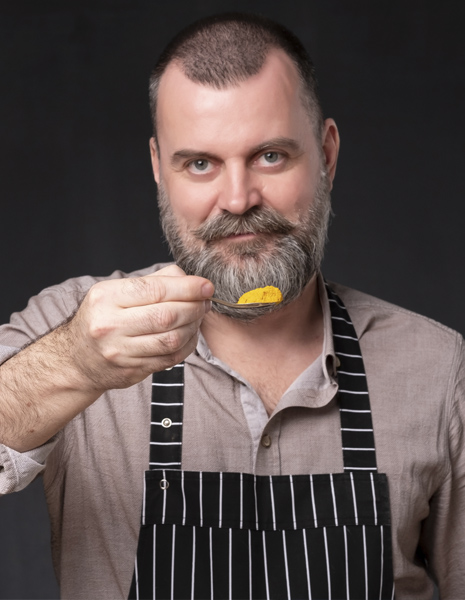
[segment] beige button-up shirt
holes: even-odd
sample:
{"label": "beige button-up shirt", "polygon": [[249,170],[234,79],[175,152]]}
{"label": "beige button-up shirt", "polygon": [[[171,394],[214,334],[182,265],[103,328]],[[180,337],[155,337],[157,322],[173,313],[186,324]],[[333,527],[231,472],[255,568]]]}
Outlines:
{"label": "beige button-up shirt", "polygon": [[[348,288],[334,285],[350,314],[360,341],[369,387],[379,472],[387,473],[390,488],[396,597],[423,600],[432,598],[433,584],[426,571],[424,557],[438,582],[442,600],[464,598],[465,585],[465,363],[461,336],[436,322]],[[105,599],[126,598],[132,576],[139,529],[144,471],[148,468],[151,378],[126,390],[110,390],[67,425],[61,433],[41,448],[22,454],[0,445],[0,494],[20,490],[42,470],[51,517],[53,558],[64,599]],[[320,285],[325,337],[322,355],[292,383],[269,418],[256,393],[247,381],[213,356],[201,337],[195,352],[186,359],[182,468],[188,470],[245,472],[263,475],[343,472],[337,382],[329,306],[324,287]],[[0,356],[4,361],[23,345],[57,325],[71,313],[96,278],[83,277],[49,288],[31,300],[25,311],[12,315],[11,323],[0,328]],[[158,265],[131,275],[143,275],[165,265]],[[127,276],[117,271],[112,278]]]}

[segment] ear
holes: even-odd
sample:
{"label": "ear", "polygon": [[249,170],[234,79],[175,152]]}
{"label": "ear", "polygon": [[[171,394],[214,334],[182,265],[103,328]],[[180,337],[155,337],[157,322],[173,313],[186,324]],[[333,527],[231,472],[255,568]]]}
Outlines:
{"label": "ear", "polygon": [[150,148],[152,167],[155,180],[158,185],[160,178],[160,163],[159,154],[156,142],[154,138],[152,137],[149,142]]}
{"label": "ear", "polygon": [[322,139],[322,148],[327,170],[331,183],[331,188],[335,176],[340,143],[339,133],[335,121],[332,119],[326,119],[323,124]]}

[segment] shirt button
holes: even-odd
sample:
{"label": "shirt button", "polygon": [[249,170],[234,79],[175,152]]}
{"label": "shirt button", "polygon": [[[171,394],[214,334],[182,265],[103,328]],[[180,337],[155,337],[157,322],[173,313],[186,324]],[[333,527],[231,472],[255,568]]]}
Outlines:
{"label": "shirt button", "polygon": [[266,448],[269,448],[271,445],[271,438],[268,434],[264,434],[261,439],[261,445]]}
{"label": "shirt button", "polygon": [[164,428],[168,428],[171,427],[172,423],[171,419],[167,418],[164,418],[161,422],[161,423]]}

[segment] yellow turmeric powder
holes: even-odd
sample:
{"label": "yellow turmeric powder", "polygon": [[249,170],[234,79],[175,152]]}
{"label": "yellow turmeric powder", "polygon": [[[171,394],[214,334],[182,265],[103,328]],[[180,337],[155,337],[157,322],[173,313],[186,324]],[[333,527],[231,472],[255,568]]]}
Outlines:
{"label": "yellow turmeric powder", "polygon": [[271,302],[278,303],[282,301],[283,297],[281,291],[277,288],[273,286],[265,286],[267,287],[257,288],[247,292],[242,295],[237,302],[239,304],[260,303],[265,302]]}

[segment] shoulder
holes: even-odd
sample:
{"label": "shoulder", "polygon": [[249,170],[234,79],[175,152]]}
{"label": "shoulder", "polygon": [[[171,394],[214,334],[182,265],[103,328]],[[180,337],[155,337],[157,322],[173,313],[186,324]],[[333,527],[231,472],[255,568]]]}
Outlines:
{"label": "shoulder", "polygon": [[462,342],[462,336],[452,329],[432,319],[399,306],[362,292],[330,281],[329,286],[341,297],[350,315],[360,339],[367,335],[376,334],[386,340],[391,339],[395,340],[397,345],[402,345],[403,341],[416,347],[423,344],[434,343],[440,345],[436,349],[444,349],[444,345],[454,347]]}
{"label": "shoulder", "polygon": [[329,283],[330,287],[340,296],[348,311],[358,335],[366,369],[377,382],[394,390],[401,387],[405,395],[406,386],[424,394],[425,398],[452,396],[457,385],[461,386],[464,378],[465,370],[465,350],[462,335],[437,321],[359,291],[337,284]]}

